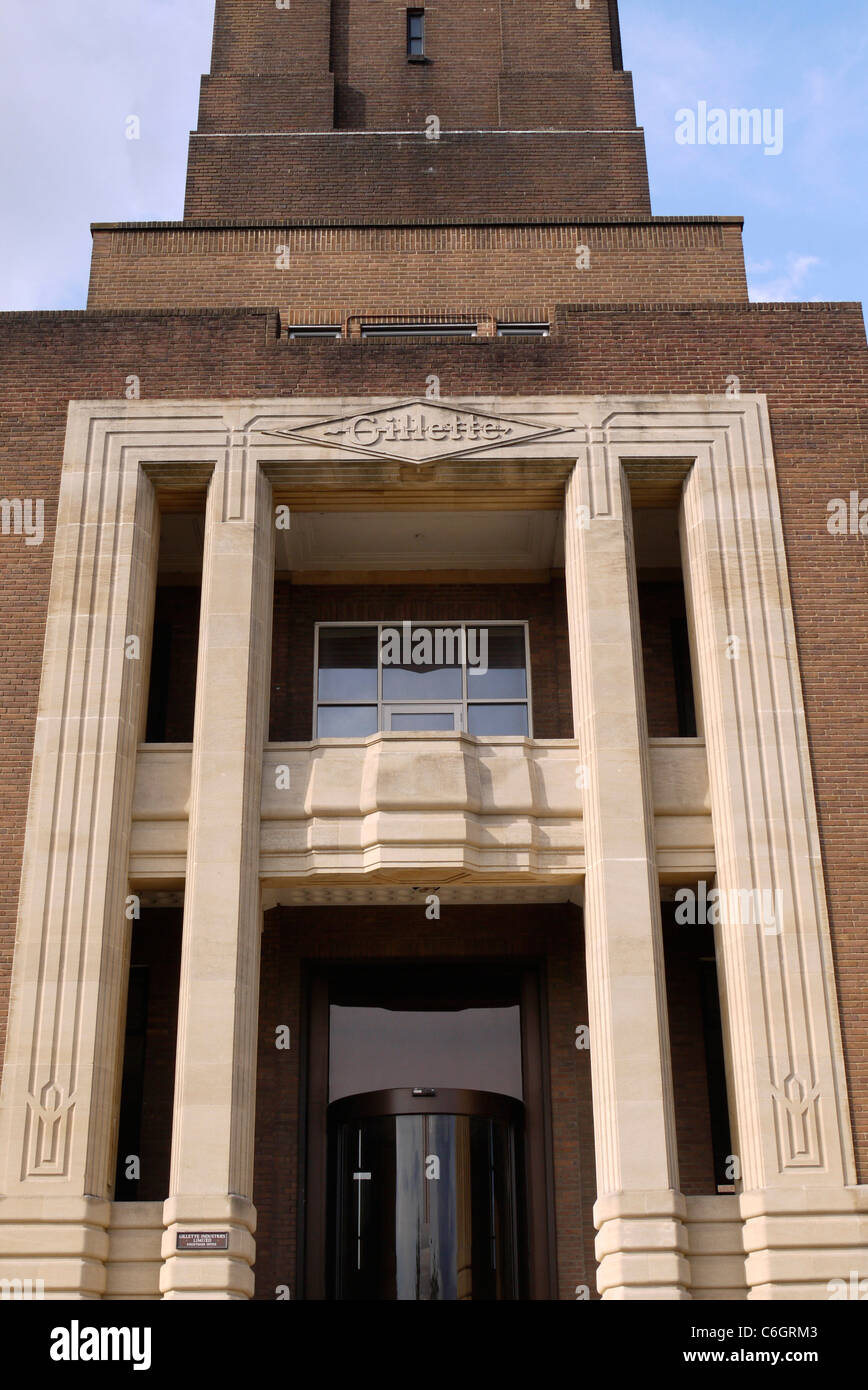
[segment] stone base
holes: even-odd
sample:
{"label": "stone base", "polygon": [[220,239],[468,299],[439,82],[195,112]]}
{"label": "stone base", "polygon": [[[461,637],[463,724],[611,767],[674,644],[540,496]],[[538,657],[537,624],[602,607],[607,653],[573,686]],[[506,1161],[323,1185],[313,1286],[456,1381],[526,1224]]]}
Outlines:
{"label": "stone base", "polygon": [[[164,1300],[202,1300],[249,1299],[253,1297],[256,1213],[253,1204],[239,1197],[197,1196],[171,1196],[164,1205],[162,1251],[163,1265],[160,1277],[160,1289]],[[203,1232],[224,1234],[228,1237],[226,1250],[178,1250],[178,1235]]]}
{"label": "stone base", "polygon": [[832,1189],[797,1187],[743,1193],[740,1200],[750,1300],[868,1301],[868,1186]]}
{"label": "stone base", "polygon": [[112,1203],[101,1199],[87,1197],[9,1196],[0,1200],[0,1278],[3,1298],[85,1300],[101,1299],[106,1288],[106,1263],[109,1247],[108,1227]]}
{"label": "stone base", "polygon": [[671,1191],[631,1192],[607,1196],[595,1203],[594,1218],[598,1233],[595,1244],[599,1265],[597,1276],[598,1290],[604,1300],[690,1300],[690,1267],[687,1257],[686,1200],[679,1192]]}

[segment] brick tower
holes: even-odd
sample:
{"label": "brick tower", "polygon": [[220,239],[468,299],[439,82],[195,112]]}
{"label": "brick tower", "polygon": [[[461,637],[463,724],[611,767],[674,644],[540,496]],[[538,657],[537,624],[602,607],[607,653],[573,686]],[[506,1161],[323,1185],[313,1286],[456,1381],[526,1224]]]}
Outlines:
{"label": "brick tower", "polygon": [[822,1299],[866,1264],[868,1089],[863,896],[865,594],[866,342],[858,304],[750,304],[738,217],[655,217],[614,0],[442,0],[412,8],[388,0],[216,0],[212,71],[203,80],[182,222],[96,225],[87,311],[0,314],[3,793],[0,923],[0,1279],[43,1282],[49,1297],[93,1299]]}

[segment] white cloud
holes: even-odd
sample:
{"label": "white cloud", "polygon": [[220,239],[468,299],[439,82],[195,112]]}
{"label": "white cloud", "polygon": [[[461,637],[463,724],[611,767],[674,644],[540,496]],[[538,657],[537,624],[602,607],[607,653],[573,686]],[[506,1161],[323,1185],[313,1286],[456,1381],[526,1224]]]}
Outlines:
{"label": "white cloud", "polygon": [[[822,263],[819,257],[805,254],[801,255],[791,253],[786,260],[786,266],[775,278],[760,284],[750,282],[750,297],[753,302],[783,302],[795,300],[804,300],[805,296],[799,292],[812,269]],[[748,266],[749,280],[752,272],[767,273],[773,266],[767,262],[753,267]]]}

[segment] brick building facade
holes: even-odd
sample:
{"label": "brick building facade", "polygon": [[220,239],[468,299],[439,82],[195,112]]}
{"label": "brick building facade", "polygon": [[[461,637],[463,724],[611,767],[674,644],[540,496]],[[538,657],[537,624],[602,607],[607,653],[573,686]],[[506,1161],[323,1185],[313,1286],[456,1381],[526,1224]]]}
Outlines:
{"label": "brick building facade", "polygon": [[[316,0],[284,10],[265,0],[216,0],[212,72],[203,81],[183,222],[97,226],[87,311],[0,314],[0,457],[4,510],[0,922],[0,1277],[41,1278],[54,1298],[828,1298],[828,1281],[868,1270],[868,952],[860,867],[868,826],[865,791],[866,536],[829,531],[828,502],[866,489],[866,342],[858,304],[749,304],[738,217],[653,217],[630,74],[623,70],[615,0],[580,10],[566,0],[439,0],[415,10],[383,0]],[[415,639],[464,627],[484,632],[492,662],[383,660],[383,626]],[[27,544],[25,501],[44,506],[44,543]],[[732,911],[702,909],[714,888]]]}

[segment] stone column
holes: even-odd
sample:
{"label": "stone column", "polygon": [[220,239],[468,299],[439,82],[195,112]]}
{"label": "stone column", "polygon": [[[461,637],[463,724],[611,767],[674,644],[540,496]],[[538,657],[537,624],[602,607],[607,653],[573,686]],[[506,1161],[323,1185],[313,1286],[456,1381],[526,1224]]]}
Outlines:
{"label": "stone column", "polygon": [[[274,524],[270,484],[249,452],[244,434],[239,434],[212,476],[207,502],[179,1012],[170,1195],[165,1205],[161,1291],[169,1299],[239,1299],[252,1295],[255,1216],[252,1199],[261,908],[258,871],[262,756],[267,732],[273,592]],[[214,1232],[225,1250],[179,1250],[179,1235]]]}
{"label": "stone column", "polygon": [[708,754],[720,911],[716,933],[735,1119],[734,1150],[740,1164],[748,1282],[751,1298],[828,1298],[830,1282],[868,1276],[865,1234],[868,1190],[856,1188],[821,853],[770,433],[763,398],[747,398],[737,406],[737,428],[721,429],[722,411],[713,422],[683,490],[682,531],[688,598],[696,639],[698,680]]}
{"label": "stone column", "polygon": [[72,405],[62,474],[24,850],[0,1120],[0,1278],[43,1281],[45,1297],[96,1299],[103,1293],[113,1181],[122,1029],[129,951],[129,926],[125,906],[136,747],[143,733],[160,521],[153,487],[113,422]]}
{"label": "stone column", "polygon": [[688,1282],[684,1200],[678,1189],[678,1171],[645,704],[629,491],[619,461],[593,433],[584,458],[577,463],[566,492],[566,569],[575,728],[583,767],[586,858],[585,917],[598,1199],[595,1207],[599,1290],[608,1299],[686,1299]]}

